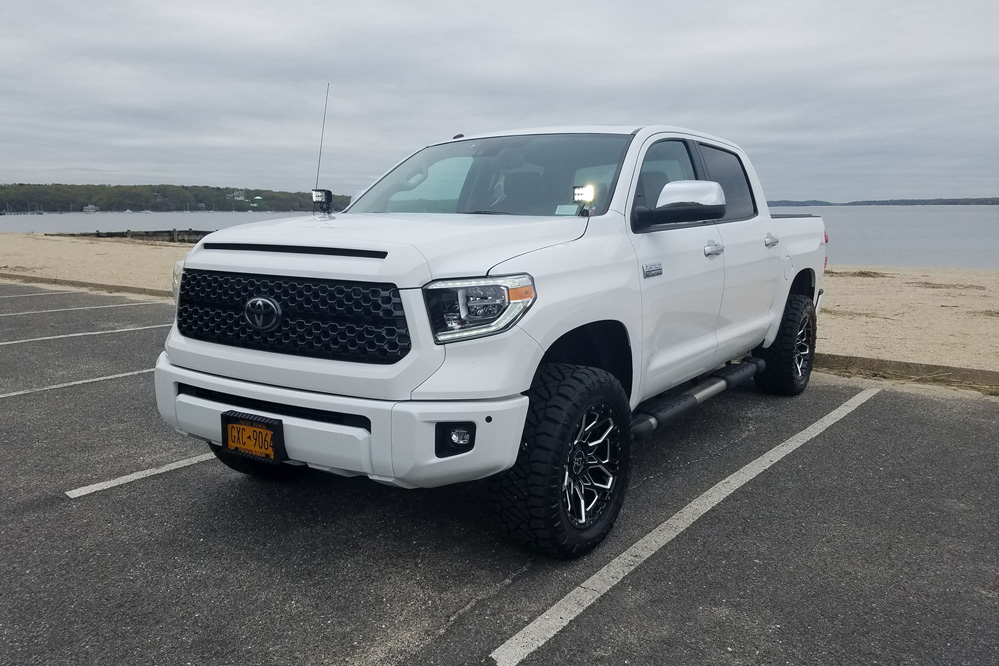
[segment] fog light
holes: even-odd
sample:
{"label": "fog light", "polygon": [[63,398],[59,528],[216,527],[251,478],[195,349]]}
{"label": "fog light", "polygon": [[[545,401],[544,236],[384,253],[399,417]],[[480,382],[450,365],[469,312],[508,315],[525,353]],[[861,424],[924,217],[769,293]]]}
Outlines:
{"label": "fog light", "polygon": [[435,440],[435,453],[438,458],[446,458],[471,451],[474,446],[476,424],[472,422],[444,422],[436,424]]}
{"label": "fog light", "polygon": [[318,211],[329,216],[332,212],[332,193],[330,190],[320,189],[314,189],[312,192],[312,197],[314,206],[313,211],[314,213]]}

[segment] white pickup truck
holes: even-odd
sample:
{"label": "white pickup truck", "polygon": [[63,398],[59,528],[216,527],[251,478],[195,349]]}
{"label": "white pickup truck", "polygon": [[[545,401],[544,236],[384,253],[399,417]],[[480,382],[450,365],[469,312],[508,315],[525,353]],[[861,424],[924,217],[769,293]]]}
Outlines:
{"label": "white pickup truck", "polygon": [[751,378],[766,392],[793,396],[805,389],[812,369],[827,238],[820,217],[771,216],[750,161],[736,145],[704,134],[670,127],[569,127],[466,136],[423,148],[388,172],[340,213],[329,213],[324,190],[317,190],[318,214],[224,229],[205,237],[174,270],[177,317],[155,369],[158,410],[172,427],[206,441],[221,462],[243,473],[273,479],[286,479],[310,468],[411,488],[431,487],[489,477],[499,523],[508,535],[527,548],[556,557],[576,557],[589,551],[605,537],[619,513],[628,484],[631,441],[728,387]]}

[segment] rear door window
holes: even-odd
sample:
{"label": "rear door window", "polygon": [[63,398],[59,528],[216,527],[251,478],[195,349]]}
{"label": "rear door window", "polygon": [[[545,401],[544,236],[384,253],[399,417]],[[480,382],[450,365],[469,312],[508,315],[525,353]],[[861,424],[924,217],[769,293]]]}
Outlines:
{"label": "rear door window", "polygon": [[726,213],[723,220],[734,220],[750,218],[756,215],[757,209],[747,175],[739,157],[733,153],[700,143],[699,149],[707,171],[707,179],[719,183],[724,191],[726,202]]}

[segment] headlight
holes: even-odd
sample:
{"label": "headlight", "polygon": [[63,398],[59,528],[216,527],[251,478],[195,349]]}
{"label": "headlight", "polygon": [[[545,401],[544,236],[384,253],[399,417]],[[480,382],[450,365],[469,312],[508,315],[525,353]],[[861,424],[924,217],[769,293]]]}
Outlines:
{"label": "headlight", "polygon": [[438,344],[495,334],[510,328],[527,310],[535,300],[534,280],[527,274],[511,276],[434,281],[423,288],[435,340]]}
{"label": "headlight", "polygon": [[179,303],[180,288],[184,264],[183,260],[178,260],[174,265],[172,279],[172,289],[175,303]]}

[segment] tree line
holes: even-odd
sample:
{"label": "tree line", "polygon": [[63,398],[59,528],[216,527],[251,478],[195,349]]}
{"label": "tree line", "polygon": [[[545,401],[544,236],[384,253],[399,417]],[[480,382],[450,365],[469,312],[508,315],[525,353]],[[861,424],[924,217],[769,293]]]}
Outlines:
{"label": "tree line", "polygon": [[[208,210],[245,212],[254,210],[279,212],[288,211],[312,211],[312,193],[198,186],[154,185],[63,185],[8,184],[0,186],[0,214],[40,212],[50,213],[81,212],[87,206],[94,206],[102,212],[144,211],[165,212]],[[334,210],[341,210],[349,203],[350,197],[343,195],[334,195]]]}

